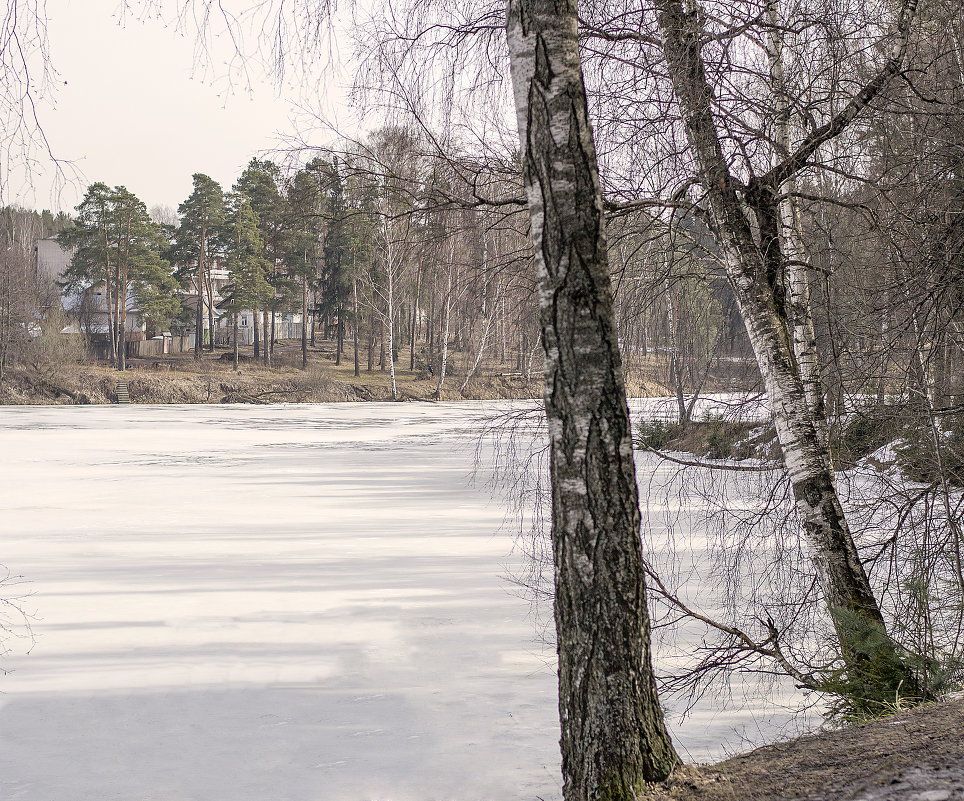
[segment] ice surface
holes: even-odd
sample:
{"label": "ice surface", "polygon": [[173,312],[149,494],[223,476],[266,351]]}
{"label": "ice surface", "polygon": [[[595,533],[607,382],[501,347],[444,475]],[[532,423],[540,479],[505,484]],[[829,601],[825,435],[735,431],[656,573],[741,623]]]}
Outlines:
{"label": "ice surface", "polygon": [[[528,604],[505,578],[515,570],[509,500],[485,489],[485,467],[472,484],[480,418],[518,407],[504,404],[343,404],[339,405],[217,406],[1,407],[0,562],[27,579],[35,642],[8,638],[0,687],[0,799],[34,801],[370,801],[558,799],[560,784],[553,656],[540,644]],[[705,708],[674,732],[697,758],[738,742],[731,733],[747,723],[747,714]]]}

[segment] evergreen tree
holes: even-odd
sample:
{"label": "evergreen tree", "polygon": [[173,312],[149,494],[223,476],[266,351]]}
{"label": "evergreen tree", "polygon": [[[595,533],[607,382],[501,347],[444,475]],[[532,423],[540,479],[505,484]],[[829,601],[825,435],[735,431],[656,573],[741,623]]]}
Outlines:
{"label": "evergreen tree", "polygon": [[[263,348],[262,358],[265,364],[269,366],[273,340],[273,325],[274,315],[284,287],[279,267],[283,257],[283,238],[285,214],[285,204],[279,188],[281,177],[280,168],[272,162],[255,158],[251,160],[233,187],[234,191],[246,195],[258,219],[258,225],[264,241],[264,254],[270,265],[269,279],[275,291],[262,308]],[[257,336],[254,355],[258,353]]]}
{"label": "evergreen tree", "polygon": [[224,231],[223,244],[232,281],[226,289],[226,308],[232,315],[234,359],[234,368],[238,367],[238,336],[237,326],[238,314],[243,310],[252,309],[256,319],[258,310],[274,294],[267,277],[271,267],[265,256],[264,241],[258,226],[258,219],[248,198],[242,194],[232,194],[227,197],[230,211]]}
{"label": "evergreen tree", "polygon": [[324,267],[325,297],[329,308],[336,314],[337,324],[336,364],[340,364],[344,347],[346,307],[350,300],[355,279],[352,255],[352,229],[340,162],[336,156],[328,166],[328,189],[326,195],[328,223],[324,244]]}
{"label": "evergreen tree", "polygon": [[160,255],[167,243],[158,225],[152,221],[144,203],[122,185],[111,189],[101,182],[90,186],[78,209],[74,227],[63,230],[59,237],[62,245],[77,248],[63,282],[65,287],[86,290],[100,282],[104,282],[107,304],[108,334],[111,344],[111,352],[118,370],[126,370],[125,334],[129,309],[136,308],[147,325],[163,325],[175,315],[179,306],[175,293],[176,285],[171,275],[170,265]]}
{"label": "evergreen tree", "polygon": [[200,359],[203,340],[203,310],[206,296],[210,331],[209,351],[214,352],[214,289],[211,271],[215,254],[214,249],[218,240],[217,233],[225,221],[226,214],[223,190],[218,183],[204,174],[196,173],[193,177],[193,192],[177,209],[182,218],[177,234],[182,251],[197,267],[196,280],[198,295],[198,303],[195,320],[195,358]]}
{"label": "evergreen tree", "polygon": [[318,276],[318,265],[325,228],[324,170],[319,168],[322,162],[316,159],[296,174],[288,186],[287,197],[288,216],[285,241],[285,264],[288,277],[297,279],[300,286],[302,325],[302,368],[307,368],[309,289],[316,285]]}

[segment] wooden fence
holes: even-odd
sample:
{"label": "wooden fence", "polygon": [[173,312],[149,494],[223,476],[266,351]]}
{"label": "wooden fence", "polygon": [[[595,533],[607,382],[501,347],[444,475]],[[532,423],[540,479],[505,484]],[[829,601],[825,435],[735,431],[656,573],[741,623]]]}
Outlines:
{"label": "wooden fence", "polygon": [[193,337],[189,336],[168,337],[126,342],[128,358],[140,358],[160,356],[164,354],[185,352],[193,349]]}

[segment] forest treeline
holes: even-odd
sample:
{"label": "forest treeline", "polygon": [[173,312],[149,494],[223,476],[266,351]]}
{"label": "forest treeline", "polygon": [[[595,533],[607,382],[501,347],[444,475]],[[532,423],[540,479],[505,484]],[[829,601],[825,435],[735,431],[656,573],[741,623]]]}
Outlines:
{"label": "forest treeline", "polygon": [[[518,161],[492,164],[454,160],[432,147],[424,133],[410,127],[384,127],[362,143],[331,149],[293,170],[264,159],[253,159],[228,191],[204,174],[193,175],[193,191],[176,210],[148,205],[124,187],[92,183],[72,215],[4,208],[4,315],[0,329],[2,365],[24,358],[47,317],[62,326],[64,314],[56,312],[61,297],[74,298],[71,311],[84,331],[84,291],[96,286],[105,293],[110,359],[122,370],[127,359],[120,343],[130,308],[146,326],[147,337],[169,330],[195,332],[195,348],[214,350],[214,338],[204,332],[235,321],[241,310],[255,311],[253,356],[270,366],[275,344],[274,321],[277,314],[302,314],[303,367],[316,336],[335,341],[336,364],[351,358],[357,370],[387,369],[392,374],[403,350],[407,368],[437,375],[439,394],[450,370],[449,353],[461,353],[461,389],[490,361],[527,379],[541,367],[535,279]],[[678,241],[665,250],[660,243],[671,235],[648,215],[636,213],[626,230],[627,260],[619,268],[622,280],[620,329],[628,361],[651,381],[676,387],[678,394],[698,392],[712,372],[729,378],[734,386],[753,384],[755,371],[727,285],[691,229],[680,228]],[[71,255],[69,268],[53,281],[38,273],[33,247],[38,239],[54,236]]]}
{"label": "forest treeline", "polygon": [[[418,124],[382,128],[365,141],[328,149],[295,170],[255,158],[227,192],[207,175],[195,174],[193,192],[177,209],[152,208],[124,188],[93,183],[72,215],[4,208],[2,285],[0,292],[0,369],[27,349],[29,332],[55,303],[58,287],[39,285],[32,246],[39,237],[56,236],[76,253],[62,292],[104,281],[108,298],[113,359],[124,356],[116,341],[129,295],[150,335],[166,330],[195,330],[197,347],[206,344],[200,314],[209,330],[241,308],[257,310],[255,356],[270,364],[272,319],[279,313],[304,313],[307,341],[322,335],[336,340],[338,361],[347,356],[368,369],[405,349],[409,368],[431,365],[438,376],[451,348],[468,352],[470,374],[488,357],[527,375],[541,363],[536,294],[518,152],[487,153],[488,159],[442,149]],[[954,406],[962,390],[959,264],[962,236],[960,73],[954,53],[920,53],[928,85],[869,112],[851,152],[835,153],[833,170],[793,187],[793,245],[804,269],[771,278],[787,292],[804,277],[820,379],[831,417],[846,407],[848,397],[876,398],[925,393],[937,407]],[[690,417],[691,401],[704,387],[752,389],[761,385],[736,298],[728,283],[723,258],[699,204],[638,199],[624,177],[604,173],[617,325],[625,362],[675,393],[682,423]],[[223,292],[213,276],[228,271],[230,282]],[[616,135],[601,125],[598,137]]]}

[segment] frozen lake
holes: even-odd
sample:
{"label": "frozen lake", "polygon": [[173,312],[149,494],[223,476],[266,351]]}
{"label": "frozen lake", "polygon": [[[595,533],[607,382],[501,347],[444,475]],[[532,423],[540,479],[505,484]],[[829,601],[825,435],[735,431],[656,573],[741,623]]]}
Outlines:
{"label": "frozen lake", "polygon": [[[505,577],[516,568],[508,498],[493,497],[482,475],[472,484],[479,418],[509,406],[467,403],[430,405],[0,407],[0,563],[24,578],[35,641],[8,637],[0,685],[0,799],[35,801],[442,801],[551,801],[560,795],[553,654],[540,644],[528,604]],[[719,711],[706,706],[682,723],[670,714],[673,736],[697,760],[740,747],[743,727],[754,733],[776,724],[746,710]]]}

